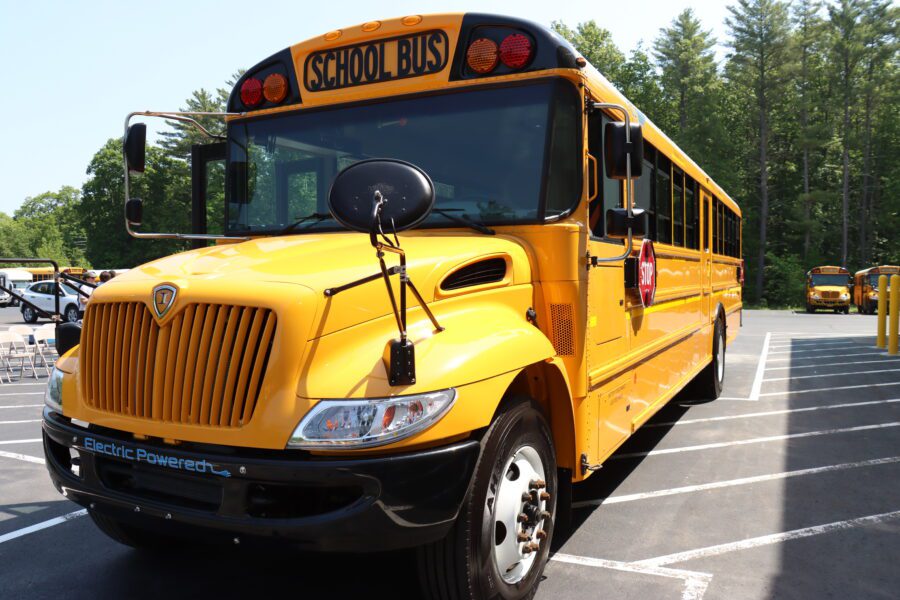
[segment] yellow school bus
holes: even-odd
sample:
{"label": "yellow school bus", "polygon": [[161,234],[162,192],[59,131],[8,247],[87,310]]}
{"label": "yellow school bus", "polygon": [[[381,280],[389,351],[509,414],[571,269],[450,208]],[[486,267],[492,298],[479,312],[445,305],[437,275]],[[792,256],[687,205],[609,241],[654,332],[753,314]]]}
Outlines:
{"label": "yellow school bus", "polygon": [[[475,14],[441,14],[374,21],[331,31],[268,57],[241,76],[228,102],[227,136],[193,152],[195,230],[154,234],[141,229],[143,203],[129,196],[129,181],[143,169],[143,116],[195,121],[197,114],[143,113],[129,117],[125,139],[126,227],[133,236],[191,239],[204,246],[143,265],[95,289],[81,329],[61,330],[62,355],[49,383],[43,427],[48,469],[57,488],[87,509],[100,530],[126,545],[155,547],[192,534],[233,543],[260,537],[288,539],[320,551],[369,551],[416,547],[424,594],[430,597],[530,598],[541,577],[556,526],[566,520],[572,484],[591,476],[618,447],[681,390],[712,400],[722,391],[726,348],[739,332],[742,306],[741,213],[735,201],[566,42],[541,25],[509,17]],[[207,170],[216,160],[225,162],[224,235],[205,234]]]}
{"label": "yellow school bus", "polygon": [[805,294],[806,310],[809,314],[819,309],[827,309],[848,314],[851,297],[850,291],[851,277],[849,272],[845,267],[831,266],[822,266],[813,268],[807,272]]}
{"label": "yellow school bus", "polygon": [[859,313],[872,314],[876,314],[878,307],[878,280],[881,275],[885,275],[888,279],[888,285],[892,275],[900,274],[900,266],[886,265],[881,265],[862,270],[855,273],[853,280],[853,300]]}
{"label": "yellow school bus", "polygon": [[[33,281],[43,281],[53,279],[54,270],[49,267],[39,267],[37,268],[29,268],[25,270],[31,273],[33,277]],[[71,275],[80,278],[84,275],[85,269],[78,267],[61,267],[60,271]]]}

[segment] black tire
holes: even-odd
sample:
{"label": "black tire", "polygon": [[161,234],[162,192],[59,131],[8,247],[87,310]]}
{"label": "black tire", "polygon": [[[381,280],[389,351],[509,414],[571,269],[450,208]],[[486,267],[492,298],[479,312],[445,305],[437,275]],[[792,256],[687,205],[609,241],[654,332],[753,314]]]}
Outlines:
{"label": "black tire", "polygon": [[715,320],[712,353],[713,361],[699,373],[693,382],[693,394],[697,399],[714,400],[720,396],[724,382],[725,348],[725,333],[723,319],[720,317]]}
{"label": "black tire", "polygon": [[67,322],[74,323],[79,320],[79,311],[78,306],[74,304],[69,304],[64,310],[64,317]]}
{"label": "black tire", "polygon": [[815,310],[811,305],[807,303],[806,306],[806,312],[809,313],[814,313],[815,311]]}
{"label": "black tire", "polygon": [[28,306],[24,306],[22,309],[22,313],[23,319],[26,323],[33,324],[38,321],[38,316],[35,310]]}
{"label": "black tire", "polygon": [[103,533],[116,542],[138,549],[156,550],[161,549],[182,547],[188,542],[184,539],[178,538],[128,524],[123,523],[119,520],[88,508],[88,513],[95,524]]}
{"label": "black tire", "polygon": [[849,306],[845,306],[843,309],[843,314],[848,315],[850,311],[850,307]]}
{"label": "black tire", "polygon": [[[447,600],[516,600],[531,599],[535,594],[548,558],[556,516],[557,470],[551,432],[547,423],[536,404],[528,398],[517,398],[503,409],[488,429],[482,441],[482,451],[475,468],[472,484],[453,528],[444,539],[418,549],[420,580],[425,598]],[[527,527],[534,533],[540,526],[546,533],[546,538],[540,541],[534,559],[519,581],[510,583],[504,580],[496,564],[493,545],[496,539],[506,540],[506,536],[514,534],[499,525],[495,526],[492,511],[505,478],[515,483],[518,474],[512,470],[504,471],[508,463],[520,450],[529,447],[537,452],[544,473],[548,499],[539,501],[551,518],[533,516],[534,520],[515,528]],[[525,504],[525,509],[537,515],[540,506]]]}

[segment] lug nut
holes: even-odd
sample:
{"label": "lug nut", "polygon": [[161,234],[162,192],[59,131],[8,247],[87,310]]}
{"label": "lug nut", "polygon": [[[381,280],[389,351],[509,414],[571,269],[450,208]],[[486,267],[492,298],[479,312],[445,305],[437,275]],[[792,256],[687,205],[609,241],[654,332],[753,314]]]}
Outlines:
{"label": "lug nut", "polygon": [[543,530],[537,530],[535,534],[538,540],[543,540],[547,539],[547,533]]}
{"label": "lug nut", "polygon": [[540,511],[539,516],[540,518],[546,520],[550,520],[551,518],[551,514],[547,511]]}
{"label": "lug nut", "polygon": [[546,482],[540,479],[538,479],[530,482],[530,487],[538,489],[542,489],[546,487]]}
{"label": "lug nut", "polygon": [[532,493],[528,492],[524,492],[521,498],[523,502],[531,502],[533,499]]}
{"label": "lug nut", "polygon": [[528,522],[528,515],[524,513],[520,513],[517,517],[517,521],[521,523],[525,523]]}
{"label": "lug nut", "polygon": [[540,547],[538,543],[532,542],[528,544],[526,544],[523,548],[523,552],[527,554],[527,553],[534,552],[538,551]]}
{"label": "lug nut", "polygon": [[549,500],[551,496],[548,492],[541,492],[539,495],[540,500],[545,501]]}
{"label": "lug nut", "polygon": [[527,533],[525,533],[521,532],[517,534],[517,541],[521,543],[529,542],[531,538],[530,537]]}

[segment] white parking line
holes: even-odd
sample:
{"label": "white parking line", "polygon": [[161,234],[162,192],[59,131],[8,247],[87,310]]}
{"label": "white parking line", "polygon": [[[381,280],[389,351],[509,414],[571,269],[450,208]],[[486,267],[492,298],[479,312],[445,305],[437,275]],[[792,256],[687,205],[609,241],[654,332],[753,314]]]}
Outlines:
{"label": "white parking line", "polygon": [[5,389],[11,387],[30,387],[39,386],[46,387],[46,380],[42,382],[28,383],[12,383],[0,384],[0,388],[4,388]]}
{"label": "white parking line", "polygon": [[21,396],[28,396],[43,395],[43,392],[21,392],[17,393],[0,393],[0,396],[4,397]]}
{"label": "white parking line", "polygon": [[777,392],[768,392],[760,395],[765,397],[772,396],[797,394],[819,392],[828,392],[838,390],[855,389],[877,387],[900,385],[900,382],[886,382],[884,383],[872,383],[863,385],[837,386],[825,388],[820,388],[805,390],[796,390]]}
{"label": "white parking line", "polygon": [[749,398],[751,400],[758,400],[760,394],[763,376],[765,371],[765,366],[769,351],[769,346],[771,337],[770,333],[767,333],[760,355],[754,380]]}
{"label": "white parking line", "polygon": [[22,420],[4,421],[0,421],[0,425],[19,424],[28,423],[32,423],[41,422],[41,419],[33,419],[29,420]]}
{"label": "white parking line", "polygon": [[[866,345],[858,344],[845,344],[847,345],[833,346],[828,348],[806,349],[775,351],[771,352],[771,354],[810,354],[824,352],[831,352],[842,349],[867,349]],[[874,348],[870,349],[874,351],[881,351],[880,349]]]}
{"label": "white parking line", "polygon": [[4,440],[0,441],[0,444],[10,445],[14,444],[27,443],[31,443],[42,442],[42,438],[37,438],[35,439],[9,440]]}
{"label": "white parking line", "polygon": [[768,367],[766,371],[782,370],[789,369],[810,369],[833,366],[849,366],[867,364],[878,364],[892,362],[900,362],[900,359],[884,358],[879,360],[849,361],[845,361],[829,363],[825,363],[797,366],[799,365],[794,365],[779,367]]}
{"label": "white parking line", "polygon": [[807,375],[787,377],[764,379],[765,382],[783,381],[788,380],[829,377],[840,376],[847,376],[867,374],[884,373],[893,372],[900,373],[900,369],[886,369],[852,372],[825,373],[821,374]]}
{"label": "white parking line", "polygon": [[869,351],[861,353],[839,354],[828,355],[813,357],[791,357],[769,358],[768,362],[785,361],[801,361],[818,360],[826,358],[842,358],[862,356],[871,357],[879,356],[879,355],[887,357],[888,355],[881,349],[872,348]]}
{"label": "white parking line", "polygon": [[41,530],[73,520],[86,515],[88,510],[82,509],[67,514],[20,529],[0,536],[0,544]]}
{"label": "white parking line", "polygon": [[592,567],[603,568],[620,571],[678,579],[684,581],[684,586],[681,596],[682,600],[701,600],[712,578],[712,574],[706,573],[661,567],[657,567],[632,563],[587,557],[560,553],[556,553],[549,557],[551,561]]}
{"label": "white parking line", "polygon": [[837,337],[867,338],[874,336],[862,336],[857,333],[848,332],[846,333],[828,333],[806,332],[773,332],[773,336],[789,336],[794,339],[825,339]]}
{"label": "white parking line", "polygon": [[9,409],[24,408],[41,407],[45,405],[41,404],[27,404],[25,405],[14,405],[0,406],[0,409]]}
{"label": "white parking line", "polygon": [[798,347],[802,348],[819,346],[840,345],[846,344],[848,342],[842,341],[826,341],[804,340],[800,340],[792,341],[788,344],[780,344],[785,340],[778,340],[775,345],[772,346],[773,349],[778,348],[789,348]]}
{"label": "white parking line", "polygon": [[896,463],[900,462],[900,456],[876,459],[783,472],[694,485],[625,495],[611,496],[601,499],[581,501],[572,503],[572,508],[580,508],[635,501],[668,496],[757,483],[776,480],[781,480],[796,477],[879,465]]}
{"label": "white parking line", "polygon": [[0,451],[0,458],[6,458],[24,461],[42,465],[45,464],[45,459],[28,455],[17,453],[13,453],[2,451]]}
{"label": "white parking line", "polygon": [[782,440],[844,433],[895,427],[900,426],[900,421],[887,423],[816,431],[746,439],[681,447],[613,455],[610,460],[651,456],[704,450]]}
{"label": "white parking line", "polygon": [[677,421],[654,423],[648,423],[643,426],[647,428],[658,427],[667,427],[730,420],[746,418],[761,417],[795,413],[834,409],[855,407],[900,402],[900,399],[885,399],[887,400],[866,401],[860,402],[825,405],[820,405],[811,407],[766,411],[760,412],[693,419],[685,419]]}
{"label": "white parking line", "polygon": [[661,566],[742,550],[799,539],[841,530],[879,523],[900,517],[900,511],[893,511],[859,518],[840,521],[774,534],[745,539],[740,541],[716,545],[698,549],[638,561],[634,564],[649,566]]}

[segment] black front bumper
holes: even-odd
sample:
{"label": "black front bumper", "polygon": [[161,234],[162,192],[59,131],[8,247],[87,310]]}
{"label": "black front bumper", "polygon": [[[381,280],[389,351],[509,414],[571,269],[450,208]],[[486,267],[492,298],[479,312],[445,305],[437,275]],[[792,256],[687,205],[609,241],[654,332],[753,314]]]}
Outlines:
{"label": "black front bumper", "polygon": [[228,447],[183,444],[176,447],[160,443],[136,441],[129,436],[106,430],[97,432],[72,424],[67,418],[44,409],[43,434],[47,468],[56,487],[76,503],[135,525],[161,530],[187,528],[216,537],[273,537],[288,540],[317,551],[378,551],[416,546],[443,538],[452,526],[468,489],[481,444],[473,439],[445,447],[391,456],[352,459],[318,458],[302,451],[268,451]]}

